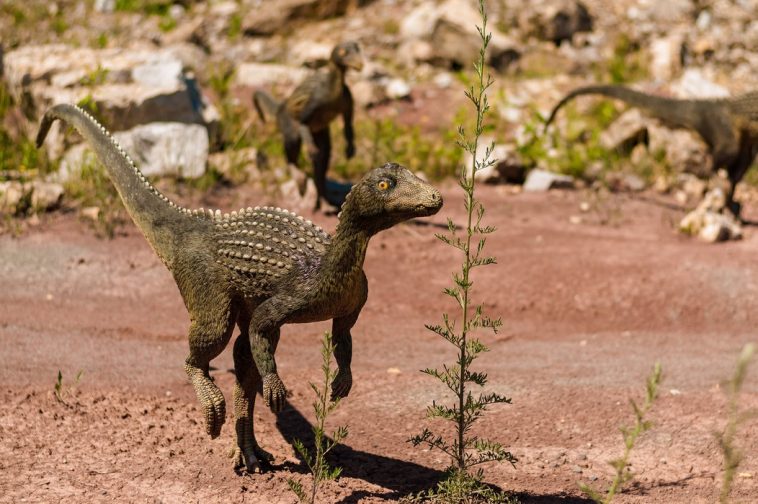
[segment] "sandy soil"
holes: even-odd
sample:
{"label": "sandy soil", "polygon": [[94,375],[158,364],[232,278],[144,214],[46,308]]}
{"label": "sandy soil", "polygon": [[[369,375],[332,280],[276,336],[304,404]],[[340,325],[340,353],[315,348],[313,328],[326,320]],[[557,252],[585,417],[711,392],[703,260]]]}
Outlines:
{"label": "sandy soil", "polygon": [[[722,460],[713,432],[723,428],[726,412],[722,381],[730,375],[742,344],[757,339],[758,231],[750,226],[743,241],[711,246],[675,234],[672,226],[684,212],[652,201],[655,197],[611,196],[598,202],[582,191],[511,195],[502,187],[481,190],[490,222],[500,229],[487,243],[500,262],[475,277],[475,294],[492,314],[504,317],[505,329],[496,336],[482,335],[491,350],[477,364],[490,374],[491,388],[512,397],[513,404],[494,408],[477,428],[508,446],[519,459],[517,466],[491,464],[486,471],[487,481],[518,493],[526,503],[585,502],[576,481],[604,487],[610,478],[609,462],[623,449],[618,427],[633,420],[628,398],[642,398],[645,377],[657,360],[666,371],[662,394],[650,415],[655,427],[642,437],[631,461],[637,479],[616,502],[711,503],[718,497]],[[277,457],[274,472],[243,477],[233,473],[227,453],[234,441],[230,418],[218,440],[205,438],[198,405],[183,372],[188,317],[172,279],[133,226],[112,240],[100,240],[71,214],[57,214],[20,237],[0,236],[0,502],[294,502],[285,479],[309,480],[289,443],[294,437],[307,438],[313,416],[308,381],[319,379],[319,339],[327,324],[286,326],[278,355],[281,376],[293,393],[289,407],[277,417],[258,407],[256,424],[259,441]],[[349,424],[350,435],[331,460],[344,468],[344,476],[324,488],[321,502],[388,502],[433,483],[448,461],[440,454],[414,448],[405,440],[425,427],[424,407],[444,393],[438,383],[417,371],[453,359],[452,348],[423,327],[454,307],[442,293],[459,258],[434,238],[435,226],[409,224],[387,231],[372,240],[365,266],[372,292],[354,332],[354,390],[329,421],[332,427]],[[752,503],[758,494],[758,427],[755,422],[742,428],[739,440],[746,457],[733,487],[736,500]],[[215,361],[213,375],[230,400],[233,381],[231,348]],[[429,222],[441,226],[447,217],[463,223],[463,209],[454,187],[446,186],[446,208]],[[758,370],[753,369],[741,401],[744,408],[758,406]],[[55,399],[52,388],[61,370],[65,405]],[[332,230],[336,219],[316,214],[313,219]],[[222,208],[240,207],[228,194],[220,196]],[[593,210],[581,214],[579,203],[590,200]],[[255,203],[256,194],[234,196]]]}

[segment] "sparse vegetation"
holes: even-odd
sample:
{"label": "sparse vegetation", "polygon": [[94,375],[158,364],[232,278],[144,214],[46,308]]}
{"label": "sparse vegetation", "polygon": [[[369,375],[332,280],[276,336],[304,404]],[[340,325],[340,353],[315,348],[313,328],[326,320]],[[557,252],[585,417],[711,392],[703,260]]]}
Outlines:
{"label": "sparse vegetation", "polygon": [[483,25],[478,28],[482,42],[478,61],[474,65],[476,74],[475,85],[468,90],[467,95],[476,111],[476,125],[471,137],[466,136],[463,126],[459,129],[459,146],[473,156],[471,169],[462,168],[459,181],[464,194],[464,203],[467,214],[467,224],[460,236],[452,220],[448,220],[448,234],[436,236],[444,243],[460,251],[463,256],[461,271],[453,274],[454,285],[444,290],[460,308],[461,325],[447,313],[443,313],[443,325],[428,325],[427,328],[440,336],[455,347],[458,353],[456,362],[452,365],[444,364],[441,369],[427,368],[422,372],[442,382],[456,398],[452,407],[435,401],[427,409],[427,417],[452,423],[455,435],[453,440],[449,440],[427,428],[410,439],[414,446],[423,445],[446,454],[452,459],[448,477],[434,489],[419,495],[417,499],[445,502],[491,502],[507,498],[484,485],[480,465],[495,461],[507,461],[514,465],[517,459],[499,443],[471,433],[476,421],[494,404],[510,404],[510,399],[494,392],[474,394],[471,390],[472,385],[484,388],[487,382],[487,373],[471,370],[471,366],[477,357],[489,349],[473,335],[477,330],[488,329],[496,332],[503,323],[498,319],[493,319],[484,313],[482,305],[474,305],[471,300],[473,281],[471,275],[474,269],[495,263],[495,258],[483,255],[487,235],[496,229],[483,225],[484,207],[475,197],[475,172],[492,165],[495,161],[490,158],[492,147],[488,147],[483,159],[476,159],[479,138],[484,130],[484,120],[489,108],[487,90],[493,82],[484,67],[485,52],[491,36],[487,32],[487,19],[484,2],[480,1],[479,6]]}
{"label": "sparse vegetation", "polygon": [[728,399],[727,409],[728,413],[726,426],[722,432],[716,434],[724,459],[724,471],[719,500],[721,504],[729,503],[734,478],[743,459],[743,454],[736,444],[737,429],[748,420],[758,417],[758,409],[751,409],[744,411],[740,411],[739,402],[739,396],[746,377],[749,365],[755,352],[755,344],[750,343],[744,346],[739,356],[733,377],[726,384]]}
{"label": "sparse vegetation", "polygon": [[658,391],[662,378],[662,369],[660,363],[656,363],[653,370],[646,380],[646,395],[641,407],[631,398],[630,403],[635,415],[635,423],[633,427],[620,427],[624,442],[624,451],[621,457],[610,462],[615,471],[614,478],[603,496],[584,483],[580,483],[580,489],[598,504],[610,504],[623,485],[633,479],[634,475],[630,470],[630,456],[640,435],[652,428],[652,423],[645,418],[658,396]]}
{"label": "sparse vegetation", "polygon": [[64,384],[61,370],[58,370],[57,380],[54,385],[54,396],[58,402],[64,405],[69,406],[64,397],[71,394],[73,389],[78,385],[83,375],[83,370],[79,370],[76,375],[73,383],[68,385]]}
{"label": "sparse vegetation", "polygon": [[322,384],[309,383],[316,396],[313,406],[316,421],[313,427],[314,441],[314,450],[313,454],[307,449],[301,440],[295,439],[293,443],[312,475],[310,490],[306,490],[302,483],[290,478],[287,483],[301,502],[312,504],[316,503],[316,498],[319,486],[325,481],[333,480],[339,477],[342,469],[338,467],[330,467],[325,456],[338,444],[342,442],[348,435],[348,430],[346,426],[340,426],[332,433],[330,438],[326,436],[326,421],[330,413],[336,409],[340,401],[339,397],[331,402],[329,386],[336,376],[337,370],[332,368],[331,361],[334,350],[334,346],[331,333],[326,332],[322,342]]}

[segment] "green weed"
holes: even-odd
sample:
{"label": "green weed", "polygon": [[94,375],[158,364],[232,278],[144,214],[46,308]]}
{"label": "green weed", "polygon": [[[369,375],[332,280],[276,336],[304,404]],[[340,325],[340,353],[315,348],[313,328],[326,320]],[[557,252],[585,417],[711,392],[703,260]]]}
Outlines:
{"label": "green weed", "polygon": [[479,8],[483,23],[479,31],[482,42],[479,58],[475,63],[475,82],[466,93],[476,112],[476,123],[472,137],[467,137],[462,125],[459,129],[459,147],[472,154],[472,166],[461,170],[459,184],[463,190],[467,221],[465,229],[459,234],[453,221],[448,219],[448,234],[436,235],[445,244],[461,252],[463,259],[460,271],[453,274],[454,285],[443,291],[454,300],[460,309],[461,326],[447,313],[443,313],[442,325],[427,325],[428,329],[442,337],[456,348],[457,358],[453,364],[445,364],[440,368],[426,368],[422,372],[439,380],[454,396],[453,405],[447,405],[434,401],[427,408],[427,417],[451,423],[456,435],[450,440],[427,428],[409,440],[415,446],[424,445],[447,454],[452,462],[447,478],[434,489],[418,495],[417,499],[441,502],[491,502],[508,498],[483,484],[483,471],[478,466],[489,462],[506,461],[515,465],[517,459],[499,443],[473,434],[472,430],[475,424],[493,404],[511,404],[511,399],[493,392],[473,394],[471,384],[484,389],[487,382],[487,373],[470,370],[475,358],[489,349],[472,334],[480,330],[496,331],[503,323],[484,314],[482,305],[474,305],[471,300],[473,281],[471,275],[474,269],[496,263],[495,258],[483,254],[487,236],[494,232],[494,227],[482,225],[485,208],[475,197],[475,172],[495,163],[490,157],[493,146],[488,146],[483,160],[476,159],[478,143],[485,128],[485,116],[489,109],[487,90],[492,84],[491,77],[484,74],[485,54],[491,35],[487,33],[487,17],[483,0],[479,0]]}
{"label": "green weed", "polygon": [[623,484],[633,479],[634,475],[629,469],[629,458],[639,436],[652,428],[652,423],[645,418],[658,395],[658,389],[662,379],[662,369],[660,363],[656,363],[646,382],[646,396],[641,408],[634,400],[629,399],[635,415],[635,423],[633,427],[621,427],[624,443],[624,451],[621,457],[610,462],[615,471],[614,479],[604,495],[602,495],[584,483],[579,484],[582,491],[598,504],[609,504],[620,490]]}
{"label": "green weed", "polygon": [[342,469],[338,467],[330,467],[325,457],[333,448],[347,437],[348,431],[346,426],[340,426],[332,433],[331,438],[326,437],[325,426],[328,415],[336,409],[341,399],[330,400],[330,385],[337,375],[337,370],[332,368],[331,359],[335,349],[331,333],[326,332],[322,344],[322,374],[323,380],[321,384],[309,383],[316,396],[313,406],[316,419],[313,429],[315,448],[315,453],[311,453],[300,440],[295,439],[293,444],[312,474],[312,483],[308,492],[301,483],[292,479],[287,480],[289,486],[301,502],[313,504],[316,499],[318,488],[324,481],[335,480],[340,474]]}

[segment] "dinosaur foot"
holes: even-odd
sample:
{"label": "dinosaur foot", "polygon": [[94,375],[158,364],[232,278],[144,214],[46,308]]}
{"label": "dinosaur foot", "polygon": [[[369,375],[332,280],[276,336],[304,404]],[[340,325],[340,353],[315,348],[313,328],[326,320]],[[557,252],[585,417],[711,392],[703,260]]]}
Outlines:
{"label": "dinosaur foot", "polygon": [[283,383],[277,374],[273,373],[270,373],[263,377],[263,393],[262,393],[265,404],[275,413],[281,412],[286,402],[287,392]]}
{"label": "dinosaur foot", "polygon": [[333,401],[339,398],[347,397],[352,387],[352,376],[350,370],[346,371],[340,370],[332,382],[331,387],[331,400]]}
{"label": "dinosaur foot", "polygon": [[271,468],[274,457],[255,443],[248,445],[243,448],[236,446],[230,453],[231,460],[232,458],[234,470],[238,472],[245,471],[250,474],[261,473]]}
{"label": "dinosaur foot", "polygon": [[187,366],[187,370],[190,380],[194,387],[198,399],[201,404],[205,421],[206,431],[210,436],[213,439],[219,436],[226,417],[225,399],[220,389],[213,383],[212,379],[201,371]]}

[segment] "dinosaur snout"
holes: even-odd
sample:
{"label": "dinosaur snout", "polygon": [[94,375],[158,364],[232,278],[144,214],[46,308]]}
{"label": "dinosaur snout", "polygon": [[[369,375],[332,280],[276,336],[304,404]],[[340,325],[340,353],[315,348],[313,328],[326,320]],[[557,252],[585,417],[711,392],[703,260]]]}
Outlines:
{"label": "dinosaur snout", "polygon": [[424,197],[422,202],[417,206],[416,211],[424,216],[428,216],[436,214],[443,206],[443,198],[438,190],[430,186]]}

